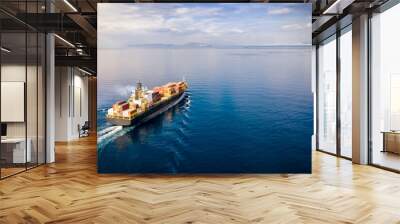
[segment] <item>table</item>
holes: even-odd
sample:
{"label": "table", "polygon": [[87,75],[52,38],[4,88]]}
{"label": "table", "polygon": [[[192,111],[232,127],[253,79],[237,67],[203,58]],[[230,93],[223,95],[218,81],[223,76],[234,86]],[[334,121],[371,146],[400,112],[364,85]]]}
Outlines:
{"label": "table", "polygon": [[[24,139],[26,138],[4,138],[6,139],[1,139],[2,151],[1,153],[3,158],[5,158],[7,162],[13,163],[16,164],[22,163],[31,162],[31,145],[32,143],[30,138]],[[28,143],[25,151],[25,148],[26,142]]]}
{"label": "table", "polygon": [[398,154],[400,154],[400,131],[384,131],[383,134],[383,151],[381,152],[390,152]]}

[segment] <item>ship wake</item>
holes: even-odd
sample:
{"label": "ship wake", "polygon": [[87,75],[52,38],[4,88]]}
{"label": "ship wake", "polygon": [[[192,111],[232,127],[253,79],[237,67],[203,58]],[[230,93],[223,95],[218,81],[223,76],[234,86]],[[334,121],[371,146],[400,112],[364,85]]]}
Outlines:
{"label": "ship wake", "polygon": [[110,126],[112,127],[103,128],[105,129],[99,131],[97,134],[98,138],[97,137],[98,149],[104,148],[108,143],[112,142],[119,137],[123,136],[127,133],[135,128],[137,126],[122,127],[124,126]]}

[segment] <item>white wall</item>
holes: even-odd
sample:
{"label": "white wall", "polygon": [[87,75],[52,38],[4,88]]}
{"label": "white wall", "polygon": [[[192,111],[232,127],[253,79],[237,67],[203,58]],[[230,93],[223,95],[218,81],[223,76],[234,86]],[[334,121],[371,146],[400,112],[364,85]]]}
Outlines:
{"label": "white wall", "polygon": [[88,121],[88,77],[75,68],[69,67],[56,67],[55,96],[55,125],[56,129],[55,136],[55,141],[70,141],[79,138],[78,125],[83,125],[85,121]]}
{"label": "white wall", "polygon": [[[32,162],[36,162],[36,158],[38,158],[40,163],[44,163],[44,153],[45,141],[44,137],[45,133],[44,128],[45,123],[43,109],[44,111],[44,88],[43,75],[41,67],[32,66],[28,65],[27,67],[23,64],[3,64],[1,67],[1,82],[24,82],[26,85],[26,108],[23,106],[22,111],[24,114],[26,110],[27,120],[22,122],[7,122],[7,138],[25,138],[25,134],[29,140],[30,147],[32,152]],[[1,110],[7,110],[7,108],[1,108]],[[1,97],[7,97],[6,95]]]}
{"label": "white wall", "polygon": [[68,105],[69,98],[68,94],[69,90],[68,90],[70,82],[70,78],[68,74],[70,70],[66,67],[56,67],[55,70],[55,141],[67,141],[68,139],[69,127],[68,123],[69,111],[69,103]]}
{"label": "white wall", "polygon": [[[23,65],[14,64],[11,64],[7,65],[2,65],[1,68],[1,81],[12,81],[25,82],[26,69],[25,64]],[[10,122],[12,123],[7,123],[7,137],[25,137],[25,122]],[[33,67],[28,67],[28,71],[29,70]]]}
{"label": "white wall", "polygon": [[[27,106],[34,109],[35,112],[36,112],[37,103],[36,86],[36,81],[31,76],[32,73],[36,76],[36,66],[29,66],[25,67],[25,65],[11,64],[1,65],[1,81],[8,82],[26,82],[25,77],[26,79],[26,71],[28,72],[28,76],[27,101]],[[25,137],[25,122],[7,122],[7,131],[9,137]],[[29,113],[31,109],[27,109],[28,131],[28,138],[30,133],[30,129],[36,130],[36,124],[37,117],[36,113],[32,113]],[[28,88],[33,86],[36,88]],[[35,138],[36,136],[36,131],[35,132]]]}
{"label": "white wall", "polygon": [[71,134],[73,138],[79,138],[78,125],[82,125],[86,122],[84,121],[88,121],[88,78],[86,75],[85,77],[81,75],[83,73],[79,73],[77,76],[75,72],[73,86],[74,84],[74,90],[72,98],[75,102],[72,102],[73,108],[71,108],[72,114],[71,125],[72,129],[71,130]]}

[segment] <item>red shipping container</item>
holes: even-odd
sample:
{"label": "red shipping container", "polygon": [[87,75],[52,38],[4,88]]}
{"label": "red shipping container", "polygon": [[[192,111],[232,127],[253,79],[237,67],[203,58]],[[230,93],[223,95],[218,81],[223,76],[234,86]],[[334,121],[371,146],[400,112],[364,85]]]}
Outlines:
{"label": "red shipping container", "polygon": [[121,106],[121,110],[125,110],[129,109],[129,104],[127,103],[123,103],[125,104],[119,105]]}

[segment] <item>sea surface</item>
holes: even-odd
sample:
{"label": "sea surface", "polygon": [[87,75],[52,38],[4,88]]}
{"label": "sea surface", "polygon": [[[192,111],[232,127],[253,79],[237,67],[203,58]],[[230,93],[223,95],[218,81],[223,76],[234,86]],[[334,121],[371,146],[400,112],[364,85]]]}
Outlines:
{"label": "sea surface", "polygon": [[98,49],[98,131],[110,126],[105,120],[106,108],[110,107],[115,101],[128,98],[137,81],[150,88],[172,81],[186,80],[189,85],[188,96],[179,104],[165,113],[141,126],[125,128],[107,140],[98,141],[98,172],[103,173],[307,173],[311,172],[311,147],[313,100],[311,89],[311,47],[294,48],[251,49],[166,49],[150,48]]}

